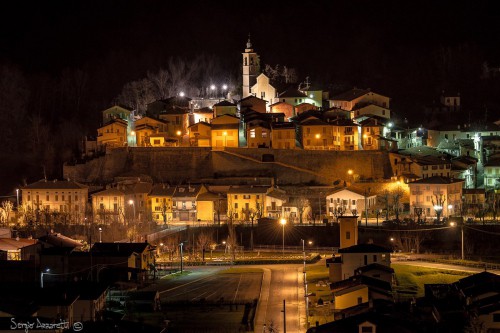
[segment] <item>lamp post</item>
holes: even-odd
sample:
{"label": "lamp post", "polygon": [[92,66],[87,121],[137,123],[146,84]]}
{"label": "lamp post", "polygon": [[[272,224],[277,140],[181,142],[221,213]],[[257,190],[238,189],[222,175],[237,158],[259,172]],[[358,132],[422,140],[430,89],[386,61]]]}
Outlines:
{"label": "lamp post", "polygon": [[180,245],[180,268],[182,274],[183,271],[183,242],[181,242]]}
{"label": "lamp post", "polygon": [[365,207],[365,224],[367,228],[368,226],[368,215],[367,198],[368,194],[370,194],[371,190],[371,188],[367,188],[369,189],[365,189],[364,195]]}
{"label": "lamp post", "polygon": [[19,203],[19,189],[16,189],[16,208],[18,211]]}
{"label": "lamp post", "polygon": [[285,239],[285,226],[287,222],[285,218],[283,218],[280,221],[280,225],[281,223],[283,232],[282,234],[282,255],[284,259],[284,255]]}
{"label": "lamp post", "polygon": [[449,217],[452,216],[452,212],[453,206],[454,205],[450,204],[448,206],[448,215]]}
{"label": "lamp post", "polygon": [[[309,317],[308,300],[307,282],[306,267],[306,260],[305,247],[305,243],[304,239],[301,239],[302,243],[303,253],[303,273],[304,287],[304,291],[306,307],[306,328],[309,328],[309,322],[308,315]],[[309,245],[310,244],[313,242],[309,241]]]}
{"label": "lamp post", "polygon": [[47,268],[44,273],[42,270],[41,275],[40,284],[41,288],[44,288],[43,279],[43,278],[45,274],[49,274],[50,270],[51,269]]}
{"label": "lamp post", "polygon": [[181,142],[182,138],[181,135],[182,133],[179,129],[177,132],[176,130],[176,134],[178,137],[178,146],[181,146]]}
{"label": "lamp post", "polygon": [[351,169],[350,168],[347,172],[348,176],[349,174],[349,179],[351,183],[352,186],[352,180],[353,170]]}
{"label": "lamp post", "polygon": [[[461,259],[464,260],[465,260],[464,247],[464,227],[463,222],[462,220],[461,227]],[[458,224],[454,222],[450,222],[450,226],[452,227],[456,227],[457,225]]]}
{"label": "lamp post", "polygon": [[102,228],[100,227],[98,228],[99,232],[99,242],[102,243]]}
{"label": "lamp post", "polygon": [[130,206],[131,205],[133,208],[133,221],[135,220],[135,216],[136,214],[135,209],[135,205],[134,200],[130,199],[128,202]]}

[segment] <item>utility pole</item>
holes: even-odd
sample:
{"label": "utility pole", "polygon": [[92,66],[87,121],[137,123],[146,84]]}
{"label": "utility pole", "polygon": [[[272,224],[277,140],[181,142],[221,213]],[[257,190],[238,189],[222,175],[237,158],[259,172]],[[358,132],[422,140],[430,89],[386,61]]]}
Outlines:
{"label": "utility pole", "polygon": [[286,308],[285,304],[286,304],[285,302],[287,301],[283,300],[283,311],[282,309],[283,315],[283,328],[284,328],[283,332],[286,333]]}
{"label": "utility pole", "polygon": [[365,203],[365,222],[366,228],[368,225],[368,214],[367,199],[367,195],[370,194],[371,190],[371,188],[366,189],[368,190],[365,189],[365,194],[364,192],[365,196],[364,195]]}
{"label": "utility pole", "polygon": [[180,245],[180,265],[181,275],[183,271],[183,242],[181,242]]}

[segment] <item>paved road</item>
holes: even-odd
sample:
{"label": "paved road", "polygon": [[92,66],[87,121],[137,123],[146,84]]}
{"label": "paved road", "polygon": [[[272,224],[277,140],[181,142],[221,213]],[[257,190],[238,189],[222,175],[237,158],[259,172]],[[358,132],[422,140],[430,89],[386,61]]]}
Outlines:
{"label": "paved road", "polygon": [[[476,273],[483,272],[485,269],[456,265],[436,263],[421,261],[405,261],[393,260],[391,264],[397,264],[414,266],[432,268],[439,269],[452,270],[464,272]],[[487,271],[495,274],[500,275],[500,270],[489,270]]]}
{"label": "paved road", "polygon": [[263,285],[255,325],[255,332],[267,332],[264,328],[264,323],[268,328],[271,324],[281,332],[284,332],[283,309],[283,300],[285,300],[286,328],[286,332],[292,333],[301,332],[305,332],[305,301],[303,293],[303,284],[302,265],[268,265],[264,270],[264,274]]}
{"label": "paved road", "polygon": [[260,297],[256,315],[255,326],[255,333],[269,332],[264,329],[264,323],[268,328],[272,323],[280,332],[284,332],[283,317],[283,300],[285,300],[286,318],[286,332],[291,333],[305,332],[305,303],[303,283],[302,265],[297,264],[272,265],[238,266],[239,267],[252,267],[262,269],[263,275],[251,273],[247,274],[235,274],[225,280],[217,272],[229,268],[225,266],[209,266],[185,267],[192,273],[172,280],[164,281],[160,280],[146,290],[159,290],[162,300],[195,300],[202,296],[208,299],[218,299],[222,296],[226,299],[235,298],[246,299]]}

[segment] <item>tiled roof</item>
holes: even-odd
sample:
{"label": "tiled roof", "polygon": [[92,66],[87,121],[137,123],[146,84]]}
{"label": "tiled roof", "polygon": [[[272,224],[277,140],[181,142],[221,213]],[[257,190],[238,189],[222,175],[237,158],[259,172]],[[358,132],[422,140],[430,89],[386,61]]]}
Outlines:
{"label": "tiled roof", "polygon": [[350,90],[332,97],[331,100],[351,101],[370,92],[370,90],[360,89],[355,88]]}
{"label": "tiled roof", "polygon": [[261,193],[265,194],[270,189],[267,187],[253,187],[244,186],[240,187],[232,187],[228,190],[227,194],[261,194]]}
{"label": "tiled roof", "polygon": [[220,102],[213,105],[215,107],[226,107],[230,106],[234,107],[237,105],[235,104],[234,104],[228,101],[224,100]]}
{"label": "tiled roof", "polygon": [[310,118],[301,122],[301,125],[304,126],[322,126],[329,125],[329,124],[319,119],[315,118]]}
{"label": "tiled roof", "polygon": [[169,187],[168,185],[162,184],[158,184],[154,186],[149,194],[151,196],[171,196],[173,195],[175,191],[175,187]]}
{"label": "tiled roof", "polygon": [[198,184],[194,185],[185,185],[177,186],[175,191],[173,197],[197,197],[202,187],[202,185]]}
{"label": "tiled roof", "polygon": [[58,180],[50,181],[41,180],[23,187],[23,190],[49,189],[88,189],[88,186],[83,185],[79,183],[72,181],[56,181]]}
{"label": "tiled roof", "polygon": [[290,129],[295,129],[296,126],[295,123],[291,122],[273,122],[271,125],[271,126],[273,130]]}
{"label": "tiled roof", "polygon": [[14,251],[22,248],[28,246],[38,243],[36,239],[18,238],[0,238],[0,251]]}
{"label": "tiled roof", "polygon": [[206,192],[197,196],[197,201],[213,201],[217,200],[222,199],[222,197],[214,193],[210,192]]}
{"label": "tiled roof", "polygon": [[126,194],[122,191],[115,188],[108,188],[110,189],[105,189],[105,190],[93,193],[92,196],[109,196],[113,195],[122,196]]}

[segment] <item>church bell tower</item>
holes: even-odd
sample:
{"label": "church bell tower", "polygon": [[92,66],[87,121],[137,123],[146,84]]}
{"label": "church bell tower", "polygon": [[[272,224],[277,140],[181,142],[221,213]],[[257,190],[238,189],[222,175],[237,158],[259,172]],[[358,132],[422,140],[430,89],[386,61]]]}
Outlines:
{"label": "church bell tower", "polygon": [[254,52],[251,42],[249,33],[248,40],[246,44],[245,52],[242,53],[243,59],[243,64],[242,68],[243,70],[242,74],[243,82],[242,98],[245,98],[251,95],[251,87],[256,83],[256,79],[260,72],[260,60],[258,54]]}

